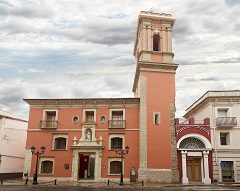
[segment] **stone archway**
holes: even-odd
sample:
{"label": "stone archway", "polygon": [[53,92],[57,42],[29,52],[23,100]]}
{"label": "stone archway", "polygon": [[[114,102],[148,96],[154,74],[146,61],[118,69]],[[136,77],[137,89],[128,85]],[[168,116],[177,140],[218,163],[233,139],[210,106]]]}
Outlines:
{"label": "stone archway", "polygon": [[[182,183],[189,183],[189,179],[193,181],[201,181],[206,184],[210,184],[211,183],[211,179],[209,177],[209,164],[208,160],[209,156],[209,152],[212,148],[211,149],[211,144],[207,138],[199,134],[187,134],[179,139],[177,143],[177,150],[181,152],[182,170]],[[191,159],[191,160],[195,161],[194,163],[189,163],[189,161],[187,165],[187,159]],[[196,168],[194,170],[198,169],[198,171],[192,173],[192,167]],[[195,173],[196,177],[190,177],[190,173],[192,175]],[[199,161],[198,162],[196,167],[196,161]],[[192,164],[193,166],[189,166]]]}

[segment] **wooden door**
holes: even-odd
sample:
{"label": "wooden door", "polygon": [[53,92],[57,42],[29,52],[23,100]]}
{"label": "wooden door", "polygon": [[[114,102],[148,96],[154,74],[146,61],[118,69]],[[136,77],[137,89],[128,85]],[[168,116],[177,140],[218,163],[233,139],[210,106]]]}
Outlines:
{"label": "wooden door", "polygon": [[191,159],[187,159],[187,176],[190,182],[191,181],[201,181],[201,159],[199,158],[189,158]]}

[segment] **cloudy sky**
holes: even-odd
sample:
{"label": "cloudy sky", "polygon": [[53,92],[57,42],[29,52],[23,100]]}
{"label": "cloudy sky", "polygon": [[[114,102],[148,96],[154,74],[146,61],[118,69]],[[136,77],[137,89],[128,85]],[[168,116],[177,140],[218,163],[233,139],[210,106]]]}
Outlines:
{"label": "cloudy sky", "polygon": [[185,109],[208,90],[227,90],[240,89],[240,1],[236,0],[134,0],[123,0],[119,1],[109,0],[93,0],[89,1],[79,0],[42,0],[38,1],[24,0],[0,0],[0,109],[11,112],[13,116],[23,119],[28,119],[29,106],[21,99],[26,98],[60,98],[133,97],[132,88],[135,70],[135,63],[133,55],[133,46],[138,14],[143,10],[147,11],[151,9],[155,12],[172,14],[177,19],[173,33],[173,51],[175,55],[174,62],[179,64],[176,76],[176,102],[177,110],[176,117],[181,118],[184,114]]}

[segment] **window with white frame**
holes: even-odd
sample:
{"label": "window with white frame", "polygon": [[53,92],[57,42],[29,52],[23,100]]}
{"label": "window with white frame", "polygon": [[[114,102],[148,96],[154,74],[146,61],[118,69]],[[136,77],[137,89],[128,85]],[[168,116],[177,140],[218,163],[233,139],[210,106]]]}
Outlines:
{"label": "window with white frame", "polygon": [[111,139],[111,150],[116,149],[122,149],[122,147],[123,139],[118,137],[115,137]]}
{"label": "window with white frame", "polygon": [[84,109],[83,112],[83,122],[89,123],[96,122],[96,109]]}
{"label": "window with white frame", "polygon": [[50,158],[46,157],[40,157],[40,174],[54,174],[54,158],[52,157],[48,157]]}
{"label": "window with white frame", "polygon": [[43,113],[43,119],[41,121],[41,128],[57,128],[58,118],[58,111],[56,110],[44,110]]}
{"label": "window with white frame", "polygon": [[123,158],[123,163],[122,165],[121,158],[108,158],[108,174],[111,175],[116,175],[121,174],[121,170],[123,167],[123,171],[122,171],[124,175],[124,160]]}
{"label": "window with white frame", "polygon": [[111,108],[110,113],[109,128],[125,128],[125,110],[123,109],[112,109]]}
{"label": "window with white frame", "polygon": [[220,107],[217,111],[218,115],[218,117],[227,117],[228,115],[227,116],[228,110],[229,109],[220,109]]}
{"label": "window with white frame", "polygon": [[220,144],[223,145],[230,145],[230,136],[229,132],[220,132]]}
{"label": "window with white frame", "polygon": [[120,149],[120,150],[124,148],[125,144],[125,138],[124,134],[109,134],[109,150],[115,150],[116,148]]}
{"label": "window with white frame", "polygon": [[55,134],[54,133],[53,138],[52,150],[67,150],[67,146],[68,136],[67,134]]}

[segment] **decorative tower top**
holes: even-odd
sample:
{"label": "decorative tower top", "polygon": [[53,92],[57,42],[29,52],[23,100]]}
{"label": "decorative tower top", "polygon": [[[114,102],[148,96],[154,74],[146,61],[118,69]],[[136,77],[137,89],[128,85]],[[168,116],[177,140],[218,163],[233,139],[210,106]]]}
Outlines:
{"label": "decorative tower top", "polygon": [[176,20],[175,18],[172,18],[171,14],[147,12],[142,10],[138,17],[138,22],[136,35],[135,39],[134,50],[134,56],[136,56],[143,51],[167,52],[171,53],[172,51],[172,37],[167,35],[172,32],[172,28]]}
{"label": "decorative tower top", "polygon": [[155,71],[168,72],[175,73],[178,65],[173,63],[173,59],[174,55],[172,52],[172,32],[173,26],[176,20],[175,18],[172,18],[171,14],[147,12],[142,10],[138,17],[138,21],[136,33],[133,53],[135,57],[137,66],[133,88],[133,92],[135,92],[135,96],[138,96],[136,92],[137,84],[138,83],[139,71],[150,71],[148,70]]}

